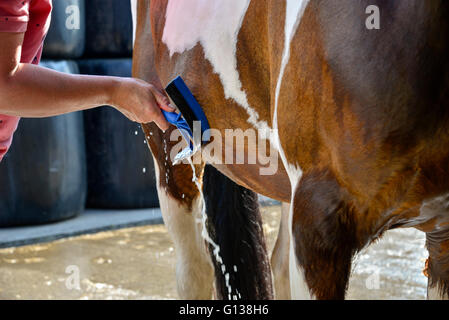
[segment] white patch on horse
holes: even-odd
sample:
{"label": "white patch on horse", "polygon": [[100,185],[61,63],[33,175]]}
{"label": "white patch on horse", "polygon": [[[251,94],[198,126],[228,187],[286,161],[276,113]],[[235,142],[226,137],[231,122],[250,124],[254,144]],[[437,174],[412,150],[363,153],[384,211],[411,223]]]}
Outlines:
{"label": "white patch on horse", "polygon": [[290,59],[290,53],[291,43],[298,27],[305,10],[309,1],[310,0],[287,0],[286,5],[286,16],[284,28],[284,47],[282,56],[281,65],[276,87],[275,96],[275,105],[273,117],[273,122],[274,136],[272,140],[279,152],[284,165],[289,175],[289,171],[296,171],[296,166],[288,163],[286,159],[285,153],[281,145],[278,129],[278,109],[280,92],[286,67]]}
{"label": "white patch on horse", "polygon": [[246,93],[242,89],[242,85],[237,67],[237,56],[236,58],[238,35],[251,0],[169,0],[166,11],[166,18],[162,40],[169,49],[170,56],[176,53],[182,53],[191,49],[198,43],[202,45],[206,59],[212,64],[214,72],[218,74],[222,83],[226,99],[233,99],[245,109],[249,116],[247,121],[257,129],[270,129],[266,121],[259,121],[259,113],[249,105]]}
{"label": "white patch on horse", "polygon": [[424,201],[420,209],[420,216],[415,220],[424,220],[423,222],[429,221],[434,218],[437,220],[433,232],[437,232],[442,231],[448,228],[449,218],[448,212],[449,210],[449,193],[445,194],[426,201]]}
{"label": "white patch on horse", "polygon": [[[284,75],[286,67],[290,59],[290,54],[291,42],[295,34],[305,10],[309,1],[310,0],[286,0],[286,16],[284,28],[284,46],[280,70],[277,83],[275,94],[275,107],[273,119],[273,125],[274,129],[278,129],[277,116],[279,97]],[[280,148],[281,148],[279,140],[278,142]]]}
{"label": "white patch on horse", "polygon": [[133,45],[134,45],[136,33],[137,15],[137,0],[130,0],[131,7],[131,11],[133,27]]}
{"label": "white patch on horse", "polygon": [[400,219],[395,222],[401,224],[401,227],[415,227],[423,224],[433,219],[436,219],[434,228],[433,232],[443,231],[447,226],[449,222],[449,217],[448,213],[449,209],[449,193],[444,194],[427,200],[422,203],[419,210],[420,211],[419,215],[415,217],[409,218]]}
{"label": "white patch on horse", "polygon": [[289,216],[289,235],[290,239],[289,254],[289,268],[290,282],[291,298],[294,300],[309,300],[313,299],[305,280],[304,272],[302,267],[298,265],[297,259],[295,251],[295,243],[293,236],[293,213],[294,207],[293,203],[295,195],[295,191],[298,184],[302,176],[302,169],[298,169],[294,171],[288,170],[288,174],[291,182],[292,190],[291,202]]}
{"label": "white patch on horse", "polygon": [[206,299],[211,299],[213,296],[213,266],[207,249],[204,240],[201,235],[202,231],[202,225],[196,221],[201,218],[201,205],[203,200],[198,196],[194,199],[191,210],[178,199],[174,198],[168,194],[166,189],[162,188],[160,181],[160,169],[157,160],[153,157],[155,169],[157,190],[164,223],[175,245],[176,259],[176,269],[177,291],[180,298],[189,300]]}
{"label": "white patch on horse", "polygon": [[281,144],[278,129],[278,109],[280,92],[285,71],[290,59],[291,42],[296,32],[309,0],[286,0],[286,15],[284,29],[284,46],[279,74],[276,87],[275,96],[275,106],[273,120],[274,137],[271,139],[276,146],[288,175],[292,189],[292,203],[289,218],[290,252],[289,261],[291,295],[292,299],[312,299],[305,280],[302,268],[298,265],[295,252],[295,243],[292,232],[293,208],[293,201],[296,187],[302,176],[302,171],[300,167],[295,164],[288,163],[284,150]]}

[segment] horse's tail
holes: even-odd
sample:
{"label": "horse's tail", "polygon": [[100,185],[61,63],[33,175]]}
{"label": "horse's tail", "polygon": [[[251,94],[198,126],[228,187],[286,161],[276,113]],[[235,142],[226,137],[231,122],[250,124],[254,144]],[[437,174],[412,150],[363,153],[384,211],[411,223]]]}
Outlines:
{"label": "horse's tail", "polygon": [[259,209],[257,194],[236,184],[208,164],[204,171],[203,190],[208,220],[207,227],[209,234],[220,248],[219,255],[223,261],[223,265],[216,260],[213,252],[214,248],[210,247],[211,255],[215,270],[217,298],[226,299],[233,299],[254,300],[273,299],[273,295],[271,271],[263,231],[261,215]]}

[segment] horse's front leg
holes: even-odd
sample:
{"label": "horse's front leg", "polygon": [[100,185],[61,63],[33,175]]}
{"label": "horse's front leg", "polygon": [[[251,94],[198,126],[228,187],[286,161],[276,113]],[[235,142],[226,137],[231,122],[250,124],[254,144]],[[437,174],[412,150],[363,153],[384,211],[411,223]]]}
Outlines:
{"label": "horse's front leg", "polygon": [[[170,155],[171,145],[169,138],[173,127],[164,134],[153,124],[146,124],[142,126],[153,155],[157,179],[157,186],[159,199],[164,222],[174,242],[177,257],[176,264],[177,292],[181,299],[211,299],[213,294],[213,268],[203,240],[201,236],[200,214],[200,194],[196,186],[192,181],[192,168],[187,165],[172,166]],[[132,1],[134,12],[134,20],[136,34],[133,55],[133,76],[145,80],[162,90],[162,85],[156,72],[154,61],[154,51],[150,18],[150,1]],[[203,170],[199,167],[197,174]]]}
{"label": "horse's front leg", "polygon": [[353,255],[361,246],[356,239],[356,225],[343,199],[340,187],[329,172],[308,172],[297,182],[293,192],[293,198],[290,215],[291,236],[290,257],[290,280],[292,299],[344,299],[348,283]]}
{"label": "horse's front leg", "polygon": [[[202,235],[201,211],[202,201],[198,188],[192,181],[193,173],[190,165],[180,164],[173,167],[169,153],[173,143],[169,139],[171,129],[164,134],[154,124],[142,125],[151,149],[155,165],[158,195],[164,222],[174,243],[176,255],[176,268],[177,290],[180,299],[213,299],[213,291],[214,275],[211,260]],[[202,174],[203,166],[195,166],[197,177]]]}

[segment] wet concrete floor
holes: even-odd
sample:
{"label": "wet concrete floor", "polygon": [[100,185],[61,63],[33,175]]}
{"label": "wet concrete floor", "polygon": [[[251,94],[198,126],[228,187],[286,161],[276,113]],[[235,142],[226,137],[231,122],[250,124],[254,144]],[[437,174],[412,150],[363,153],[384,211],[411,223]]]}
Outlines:
{"label": "wet concrete floor", "polygon": [[[176,299],[175,270],[175,250],[166,229],[163,225],[155,225],[110,231],[64,239],[48,243],[11,248],[0,249],[0,299]],[[348,299],[425,299],[427,278],[421,273],[428,253],[424,247],[425,239],[423,234],[413,229],[391,230],[378,242],[359,254],[355,261],[348,292]],[[277,234],[280,215],[280,206],[263,207],[264,228],[268,241],[268,246],[271,253]]]}

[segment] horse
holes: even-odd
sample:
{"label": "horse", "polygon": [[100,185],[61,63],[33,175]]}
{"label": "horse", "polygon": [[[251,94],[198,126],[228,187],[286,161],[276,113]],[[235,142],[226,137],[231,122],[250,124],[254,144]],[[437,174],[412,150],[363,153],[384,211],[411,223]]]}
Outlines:
{"label": "horse", "polygon": [[[177,281],[180,297],[208,298],[211,294],[214,264],[217,289],[223,298],[272,298],[272,284],[262,233],[252,231],[260,229],[260,213],[254,213],[246,220],[241,217],[242,207],[232,210],[241,220],[228,219],[219,211],[244,201],[255,202],[254,191],[285,204],[275,253],[272,258],[275,292],[296,299],[344,299],[354,256],[390,229],[413,227],[426,233],[428,286],[428,298],[447,298],[449,294],[449,81],[449,4],[445,1],[399,0],[395,1],[259,0],[160,0],[138,2],[136,36],[133,57],[133,76],[152,82],[161,89],[177,76],[181,75],[202,107],[219,146],[196,162],[174,165],[167,156],[178,144],[171,138],[174,128],[162,133],[154,124],[142,124],[158,175],[158,190],[164,218],[178,251]],[[204,195],[212,238],[226,240],[219,243],[233,256],[218,256],[212,241],[208,243],[209,255],[204,248],[204,229],[193,218],[201,209],[201,187]],[[237,279],[264,279],[243,297],[229,285],[229,277]],[[243,162],[235,152],[226,160],[225,152],[243,150],[249,156],[257,153],[261,147],[275,150],[264,159]],[[245,256],[254,250],[246,271],[230,266],[225,260]],[[256,146],[249,139],[229,140],[228,132],[255,132],[259,139]],[[216,194],[228,177],[232,189],[240,187],[240,192],[250,195],[251,200],[239,198],[238,191],[228,198],[229,191]],[[274,171],[267,175],[263,169],[280,158]],[[243,252],[242,239],[253,239]],[[215,176],[209,181],[210,170]]]}

